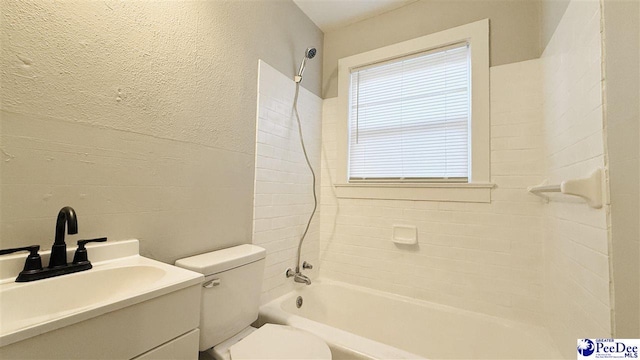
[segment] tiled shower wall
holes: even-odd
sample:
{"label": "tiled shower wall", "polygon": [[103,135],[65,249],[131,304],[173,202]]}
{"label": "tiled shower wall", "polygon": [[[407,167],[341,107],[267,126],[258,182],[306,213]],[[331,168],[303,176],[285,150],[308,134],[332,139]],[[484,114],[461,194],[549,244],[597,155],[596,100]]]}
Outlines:
{"label": "tiled shower wall", "polygon": [[[526,187],[542,182],[543,165],[541,128],[542,108],[540,60],[534,60],[491,68],[491,129],[492,181],[496,184],[491,203],[472,203],[347,199],[335,197],[332,186],[335,182],[336,150],[336,123],[337,99],[326,99],[323,106],[322,215],[320,230],[320,270],[322,276],[346,282],[457,307],[535,323],[542,318],[542,217],[543,205],[537,197],[527,193]],[[410,247],[398,247],[390,240],[393,224],[417,225],[419,245]]]}
{"label": "tiled shower wall", "polygon": [[[321,275],[346,282],[499,316],[546,325],[565,357],[575,357],[575,339],[582,337],[611,337],[608,232],[608,204],[599,210],[588,207],[583,200],[562,195],[553,196],[548,204],[526,192],[526,188],[546,180],[552,185],[568,179],[585,177],[606,165],[602,103],[600,4],[597,0],[574,1],[569,6],[541,59],[491,68],[491,175],[496,187],[492,192],[492,204],[440,202],[346,199],[336,199],[332,185],[335,181],[337,99],[325,99],[323,107],[322,216],[320,243]],[[409,224],[418,226],[418,246],[407,248],[395,246],[391,241],[392,224]]]}
{"label": "tiled shower wall", "polygon": [[[547,175],[550,183],[557,183],[566,179],[585,177],[597,168],[605,168],[603,131],[600,10],[600,2],[591,0],[571,2],[541,59],[544,78],[544,145]],[[545,308],[549,316],[548,328],[565,357],[575,357],[575,339],[583,337],[609,337],[611,333],[609,279],[608,232],[608,204],[601,209],[592,209],[579,200],[565,196],[553,197],[545,209]]]}
{"label": "tiled shower wall", "polygon": [[[288,267],[295,267],[298,243],[313,207],[312,177],[304,158],[299,138],[298,127],[293,110],[293,103],[295,92],[295,85],[293,81],[261,60],[259,64],[258,108],[254,207],[253,244],[266,248],[267,252],[261,302],[265,303],[292,290],[296,286],[302,286],[285,277],[285,272]],[[320,161],[320,144],[322,99],[300,86],[298,105],[306,148],[313,167],[319,177]],[[302,259],[318,265],[319,207],[303,244]],[[304,272],[313,276],[317,270]]]}

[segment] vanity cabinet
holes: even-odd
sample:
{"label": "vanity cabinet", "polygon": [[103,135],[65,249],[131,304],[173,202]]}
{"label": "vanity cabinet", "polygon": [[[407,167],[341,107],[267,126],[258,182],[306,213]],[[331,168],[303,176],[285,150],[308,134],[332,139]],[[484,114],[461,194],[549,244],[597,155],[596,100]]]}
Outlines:
{"label": "vanity cabinet", "polygon": [[200,283],[186,288],[130,306],[32,337],[0,348],[0,359],[83,359],[161,359],[198,359],[198,334],[200,302]]}

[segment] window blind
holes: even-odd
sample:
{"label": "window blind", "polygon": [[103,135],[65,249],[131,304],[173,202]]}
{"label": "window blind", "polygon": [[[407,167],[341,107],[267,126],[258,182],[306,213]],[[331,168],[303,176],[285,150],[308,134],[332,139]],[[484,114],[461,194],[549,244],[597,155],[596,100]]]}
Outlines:
{"label": "window blind", "polygon": [[382,63],[354,69],[351,74],[349,129],[349,181],[464,181],[468,180],[469,158],[470,91],[470,56],[468,44],[463,43]]}

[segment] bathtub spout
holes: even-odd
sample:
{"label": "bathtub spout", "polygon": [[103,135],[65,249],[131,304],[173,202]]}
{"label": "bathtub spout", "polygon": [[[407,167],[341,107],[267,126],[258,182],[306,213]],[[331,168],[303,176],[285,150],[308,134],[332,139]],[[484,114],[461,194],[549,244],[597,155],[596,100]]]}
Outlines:
{"label": "bathtub spout", "polygon": [[310,278],[303,274],[299,271],[295,272],[290,268],[286,270],[286,276],[287,278],[292,277],[294,277],[294,281],[298,283],[303,283],[307,285],[311,285],[311,281]]}
{"label": "bathtub spout", "polygon": [[294,281],[300,283],[306,283],[304,284],[309,285],[311,284],[311,280],[308,277],[301,273],[297,273],[294,277]]}

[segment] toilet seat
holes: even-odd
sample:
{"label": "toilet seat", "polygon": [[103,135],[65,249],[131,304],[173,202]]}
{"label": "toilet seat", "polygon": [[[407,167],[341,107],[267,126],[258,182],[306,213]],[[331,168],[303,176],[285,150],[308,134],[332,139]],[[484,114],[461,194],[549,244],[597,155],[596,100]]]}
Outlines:
{"label": "toilet seat", "polygon": [[318,359],[327,360],[331,359],[331,353],[329,347],[323,340],[316,336],[307,332],[293,327],[273,324],[266,324],[258,329],[250,332],[246,337],[230,346],[227,351],[221,348],[214,350],[220,358],[221,352],[225,352],[224,357],[234,360],[279,359]]}

